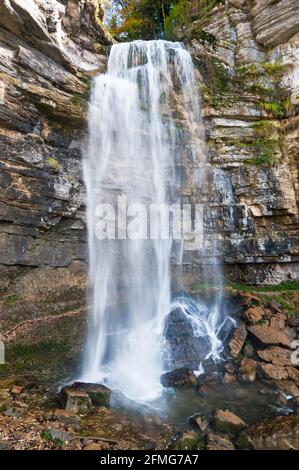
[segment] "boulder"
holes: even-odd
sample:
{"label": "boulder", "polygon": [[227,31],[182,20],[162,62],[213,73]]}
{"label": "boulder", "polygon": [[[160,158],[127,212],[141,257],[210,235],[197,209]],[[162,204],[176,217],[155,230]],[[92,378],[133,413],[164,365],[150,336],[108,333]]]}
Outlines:
{"label": "boulder", "polygon": [[245,325],[241,324],[234,332],[228,346],[229,353],[230,355],[233,359],[237,358],[241,351],[243,347],[247,337],[247,331]]}
{"label": "boulder", "polygon": [[209,423],[207,419],[202,414],[198,413],[193,415],[188,418],[189,423],[200,430],[202,433],[206,432],[209,427]]}
{"label": "boulder", "polygon": [[235,449],[233,444],[229,439],[228,437],[219,436],[219,435],[210,433],[207,437],[207,444],[206,449],[210,451],[222,451],[233,450]]}
{"label": "boulder", "polygon": [[235,414],[228,410],[224,410],[218,409],[220,410],[216,410],[214,417],[214,424],[217,431],[220,432],[234,434],[238,433],[246,427],[246,423],[239,417]]}
{"label": "boulder", "polygon": [[266,348],[267,349],[257,351],[257,353],[258,357],[264,361],[280,366],[286,366],[291,365],[291,352],[288,350],[278,346],[273,346]]}
{"label": "boulder", "polygon": [[75,382],[72,386],[73,389],[86,393],[89,397],[93,405],[97,407],[104,407],[109,408],[110,404],[110,398],[111,390],[107,387],[103,385],[99,384],[87,383],[79,382]]}
{"label": "boulder", "polygon": [[269,380],[284,380],[288,378],[288,374],[285,368],[286,367],[265,363],[261,363],[258,365],[258,369],[262,376],[263,377]]}
{"label": "boulder", "polygon": [[255,324],[263,320],[265,316],[264,310],[263,308],[258,306],[254,306],[249,308],[244,312],[242,316],[246,323],[250,325]]}
{"label": "boulder", "polygon": [[238,446],[242,449],[271,450],[299,450],[299,415],[290,415],[288,416],[280,416],[264,419],[255,424],[247,429],[242,431],[238,439]]}
{"label": "boulder", "polygon": [[292,366],[287,366],[286,369],[288,376],[288,377],[294,381],[296,385],[299,385],[299,370],[296,368]]}
{"label": "boulder", "polygon": [[235,375],[227,373],[226,372],[223,376],[222,380],[224,384],[228,384],[237,382],[237,380],[235,376]]}
{"label": "boulder", "polygon": [[71,387],[65,387],[61,389],[61,390],[58,396],[58,400],[61,406],[65,409],[72,412],[85,414],[87,412],[91,410],[92,404],[91,400],[88,394],[79,390],[77,390]]}
{"label": "boulder", "polygon": [[264,346],[273,345],[279,345],[287,347],[291,347],[291,342],[287,335],[282,332],[276,330],[265,325],[255,325],[248,328],[248,330],[253,338]]}
{"label": "boulder", "polygon": [[208,336],[195,337],[191,322],[187,315],[179,308],[177,308],[168,315],[166,322],[164,335],[168,342],[170,357],[170,367],[174,369],[185,367],[195,370],[199,367],[198,366],[207,355],[212,347]]}
{"label": "boulder", "polygon": [[241,361],[241,363],[239,371],[239,377],[240,381],[245,382],[254,382],[256,378],[257,364],[255,360],[247,358],[246,358]]}
{"label": "boulder", "polygon": [[197,445],[200,437],[197,432],[193,431],[186,431],[188,432],[184,432],[178,442],[176,447],[180,450],[193,450],[197,449]]}
{"label": "boulder", "polygon": [[169,372],[166,373],[161,376],[161,384],[166,387],[170,387],[191,386],[189,385],[194,386],[198,384],[197,378],[193,372],[190,369],[186,368],[180,368],[182,369],[177,369],[173,371]]}

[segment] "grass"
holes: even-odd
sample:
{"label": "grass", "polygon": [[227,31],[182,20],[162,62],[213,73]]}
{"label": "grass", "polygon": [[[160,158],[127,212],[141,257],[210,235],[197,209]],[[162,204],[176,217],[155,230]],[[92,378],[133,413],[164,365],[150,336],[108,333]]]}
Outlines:
{"label": "grass", "polygon": [[11,305],[16,303],[16,302],[20,300],[19,294],[14,294],[9,296],[4,299],[4,303],[7,305]]}
{"label": "grass", "polygon": [[244,284],[240,284],[236,283],[228,286],[231,287],[236,290],[241,290],[249,292],[276,292],[295,291],[299,291],[299,284],[298,280],[293,282],[280,284],[279,285],[267,286],[251,286]]}

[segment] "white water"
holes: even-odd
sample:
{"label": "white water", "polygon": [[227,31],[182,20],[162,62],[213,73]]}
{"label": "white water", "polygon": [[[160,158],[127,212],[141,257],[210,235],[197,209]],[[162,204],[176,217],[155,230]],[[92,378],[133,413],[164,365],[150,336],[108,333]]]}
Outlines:
{"label": "white water", "polygon": [[[182,151],[179,147],[179,136],[172,110],[176,99],[175,90],[179,90],[183,102],[181,111],[189,134],[188,150],[192,160],[202,167],[204,159],[200,105],[192,59],[181,44],[162,41],[137,42],[113,45],[110,55],[107,74],[98,76],[95,80],[89,111],[89,142],[84,168],[87,191],[90,273],[92,290],[90,323],[82,381],[103,382],[134,400],[144,402],[156,399],[161,393],[160,377],[164,370],[164,343],[163,334],[165,319],[171,310],[171,294],[170,259],[173,248],[173,239],[163,240],[98,240],[95,230],[97,221],[96,208],[100,203],[109,203],[115,206],[117,195],[126,195],[128,204],[171,203],[179,200],[175,170],[175,161]],[[215,334],[219,321],[218,312],[208,312],[203,320],[193,320],[195,331],[199,334],[202,327],[211,337],[213,348],[212,354],[216,357],[221,345]]]}

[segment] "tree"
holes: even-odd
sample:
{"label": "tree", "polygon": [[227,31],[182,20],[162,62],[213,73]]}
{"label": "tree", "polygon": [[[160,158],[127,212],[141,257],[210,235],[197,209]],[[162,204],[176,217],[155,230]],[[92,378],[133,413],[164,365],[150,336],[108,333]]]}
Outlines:
{"label": "tree", "polygon": [[163,35],[165,18],[170,13],[170,9],[173,3],[173,0],[113,0],[110,10],[107,15],[106,22],[112,34],[119,40],[152,39],[161,37]]}

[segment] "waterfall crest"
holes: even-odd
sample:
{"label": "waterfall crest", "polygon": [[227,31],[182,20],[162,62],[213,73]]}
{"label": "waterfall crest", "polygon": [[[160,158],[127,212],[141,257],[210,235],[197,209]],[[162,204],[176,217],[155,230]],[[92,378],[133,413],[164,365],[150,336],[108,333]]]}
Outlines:
{"label": "waterfall crest", "polygon": [[[91,292],[91,312],[83,375],[85,381],[104,382],[112,388],[120,390],[130,398],[144,402],[157,398],[161,393],[160,377],[166,367],[164,330],[166,317],[171,311],[171,287],[170,262],[173,255],[182,262],[183,241],[175,243],[172,236],[155,238],[150,236],[160,229],[161,219],[151,219],[151,228],[145,222],[144,207],[148,208],[150,204],[165,205],[181,202],[180,191],[181,180],[176,171],[180,166],[180,160],[185,158],[197,163],[202,178],[205,156],[202,132],[200,105],[194,67],[190,55],[181,44],[164,41],[136,41],[112,46],[107,73],[95,78],[89,109],[89,139],[87,153],[84,164],[84,173],[87,191],[87,206]],[[128,227],[120,217],[126,210],[130,221]],[[185,122],[183,131],[178,124],[179,119]],[[214,351],[220,346],[214,337]],[[103,217],[106,221],[105,232],[103,237]],[[115,213],[118,217],[118,224],[113,223]],[[178,92],[181,97],[181,102],[176,101]]]}

